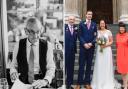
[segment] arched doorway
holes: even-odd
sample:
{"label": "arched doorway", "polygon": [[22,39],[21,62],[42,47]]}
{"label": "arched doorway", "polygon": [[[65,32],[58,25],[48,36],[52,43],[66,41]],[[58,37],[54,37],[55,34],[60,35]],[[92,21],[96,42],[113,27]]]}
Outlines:
{"label": "arched doorway", "polygon": [[112,0],[87,0],[87,10],[92,10],[93,12],[93,20],[98,23],[100,19],[105,19],[108,24],[112,24],[113,22],[113,5]]}

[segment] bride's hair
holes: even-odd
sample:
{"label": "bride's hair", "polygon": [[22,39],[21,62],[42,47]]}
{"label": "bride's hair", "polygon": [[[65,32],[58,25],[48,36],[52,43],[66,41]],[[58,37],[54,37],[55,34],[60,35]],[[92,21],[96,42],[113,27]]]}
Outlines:
{"label": "bride's hair", "polygon": [[105,29],[109,29],[107,27],[106,21],[103,19],[102,18],[99,22],[99,24],[98,29],[101,30],[100,23],[102,21],[104,21],[105,25]]}

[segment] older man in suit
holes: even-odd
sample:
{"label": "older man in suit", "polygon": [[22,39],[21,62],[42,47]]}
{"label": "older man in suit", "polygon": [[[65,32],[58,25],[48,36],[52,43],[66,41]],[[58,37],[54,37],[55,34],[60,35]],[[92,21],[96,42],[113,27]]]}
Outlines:
{"label": "older man in suit", "polygon": [[[93,57],[94,55],[95,45],[97,34],[97,28],[96,23],[95,23],[91,20],[92,18],[92,13],[93,15],[92,11],[88,10],[90,11],[87,11],[86,15],[86,19],[85,21],[81,21],[79,25],[80,32],[79,32],[80,48],[80,53],[79,62],[79,66],[78,81],[78,86],[77,84],[76,89],[80,89],[80,85],[85,85],[85,88],[88,89],[92,89],[90,85],[91,81],[91,70]],[[85,64],[86,62],[86,71],[84,71]]]}
{"label": "older man in suit", "polygon": [[23,83],[28,84],[32,84],[33,87],[38,88],[45,87],[50,84],[53,78],[54,78],[55,72],[55,64],[53,58],[53,51],[51,43],[45,40],[41,39],[40,40],[40,35],[42,27],[41,23],[40,22],[37,18],[33,17],[32,17],[30,18],[29,18],[26,24],[26,26],[25,31],[28,36],[26,37],[28,38],[21,39],[16,45],[14,49],[13,55],[13,59],[11,65],[10,73],[11,77],[12,80],[16,80],[19,76],[19,78]]}
{"label": "older man in suit", "polygon": [[74,25],[75,21],[75,17],[73,16],[69,16],[68,19],[68,24],[65,25],[65,71],[67,76],[66,81],[66,83],[67,89],[73,89],[71,86],[73,82],[73,78],[74,68],[75,55],[76,51],[76,47],[77,33],[77,27]]}

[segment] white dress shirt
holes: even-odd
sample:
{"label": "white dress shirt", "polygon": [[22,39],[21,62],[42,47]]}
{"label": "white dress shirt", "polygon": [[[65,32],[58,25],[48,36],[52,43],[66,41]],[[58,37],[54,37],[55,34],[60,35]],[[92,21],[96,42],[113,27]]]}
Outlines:
{"label": "white dress shirt", "polygon": [[[52,80],[55,75],[55,63],[53,59],[53,48],[51,43],[50,42],[46,42],[49,43],[47,45],[48,47],[46,59],[46,64],[47,62],[46,67],[47,69],[46,74],[44,78],[45,80],[46,78],[49,82],[50,84]],[[39,40],[35,43],[34,44],[33,48],[34,52],[34,74],[39,74],[40,67],[39,64]],[[13,72],[17,72],[17,70],[16,70],[18,65],[17,62],[17,55],[19,47],[19,41],[15,46],[13,53],[13,59],[11,64],[10,73],[11,75]],[[31,44],[28,40],[27,38],[26,49],[27,56],[27,60],[29,63],[29,58],[31,46]]]}
{"label": "white dress shirt", "polygon": [[73,28],[69,23],[68,25],[69,29],[72,35],[73,34],[73,30],[72,32]]}

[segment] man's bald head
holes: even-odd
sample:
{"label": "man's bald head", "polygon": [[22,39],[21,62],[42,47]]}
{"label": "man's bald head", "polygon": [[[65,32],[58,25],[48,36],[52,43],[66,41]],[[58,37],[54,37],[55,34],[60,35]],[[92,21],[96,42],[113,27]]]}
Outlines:
{"label": "man's bald head", "polygon": [[72,25],[75,23],[75,16],[69,16],[68,18],[68,22],[71,26]]}

